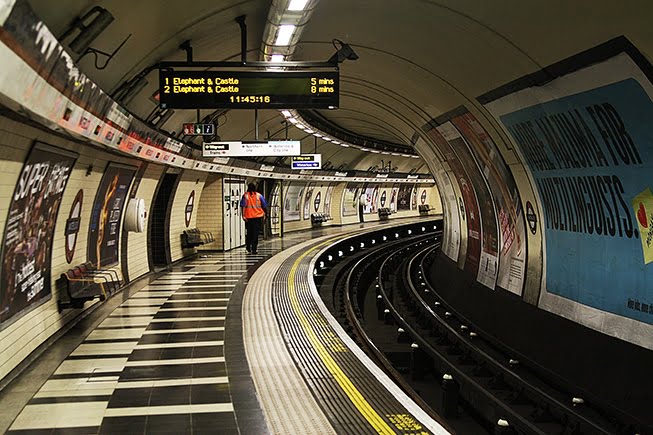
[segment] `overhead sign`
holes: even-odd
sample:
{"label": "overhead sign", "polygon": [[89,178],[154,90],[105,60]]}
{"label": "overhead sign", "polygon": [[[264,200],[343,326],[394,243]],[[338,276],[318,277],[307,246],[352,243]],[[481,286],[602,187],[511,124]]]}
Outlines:
{"label": "overhead sign", "polygon": [[304,154],[292,157],[291,164],[291,169],[321,169],[321,154]]}
{"label": "overhead sign", "polygon": [[252,108],[336,108],[339,104],[339,71],[186,71],[169,69],[159,71],[160,87],[160,102],[162,106],[178,109],[221,108],[247,109]]}
{"label": "overhead sign", "polygon": [[212,123],[183,123],[183,135],[200,135],[213,136],[215,133],[215,125]]}
{"label": "overhead sign", "polygon": [[250,142],[230,141],[228,142],[207,142],[203,143],[202,152],[203,157],[220,157],[224,156],[229,157],[266,156],[297,156],[301,154],[300,145],[300,141],[254,141]]}

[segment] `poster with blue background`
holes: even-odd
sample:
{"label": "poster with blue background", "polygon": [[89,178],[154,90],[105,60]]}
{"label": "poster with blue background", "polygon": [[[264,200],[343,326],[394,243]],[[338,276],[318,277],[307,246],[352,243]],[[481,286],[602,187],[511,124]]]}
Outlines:
{"label": "poster with blue background", "polygon": [[653,264],[646,264],[638,218],[631,204],[634,199],[653,185],[653,102],[640,82],[633,77],[618,81],[504,114],[499,118],[520,148],[521,154],[532,175],[543,208],[546,254],[546,291],[594,308],[651,324],[653,320]]}

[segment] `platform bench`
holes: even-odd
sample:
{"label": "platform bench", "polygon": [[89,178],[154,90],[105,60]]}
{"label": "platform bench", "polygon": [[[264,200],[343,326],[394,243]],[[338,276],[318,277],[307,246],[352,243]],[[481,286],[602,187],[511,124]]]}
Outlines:
{"label": "platform bench", "polygon": [[312,214],[311,215],[311,224],[314,226],[318,226],[327,221],[331,219],[330,215],[326,213],[314,213]]}
{"label": "platform bench", "polygon": [[60,294],[57,304],[59,312],[67,308],[82,308],[85,302],[97,298],[103,301],[109,296],[117,291],[121,285],[121,281],[119,273],[116,269],[108,268],[96,268],[92,263],[88,262],[74,267],[61,274],[56,284]]}
{"label": "platform bench", "polygon": [[377,210],[378,215],[380,220],[387,220],[389,217],[391,213],[391,211],[390,209],[386,207],[382,207]]}
{"label": "platform bench", "polygon": [[182,233],[181,238],[182,244],[182,248],[186,249],[195,248],[195,247],[213,242],[215,240],[211,232],[202,231],[197,228],[186,230]]}

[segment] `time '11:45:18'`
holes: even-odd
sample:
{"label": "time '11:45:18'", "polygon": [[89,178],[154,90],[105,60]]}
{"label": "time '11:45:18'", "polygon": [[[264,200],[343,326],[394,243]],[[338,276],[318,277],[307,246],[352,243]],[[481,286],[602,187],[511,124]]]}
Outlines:
{"label": "time '11:45:18'", "polygon": [[270,103],[271,99],[270,96],[230,96],[230,102],[235,103]]}

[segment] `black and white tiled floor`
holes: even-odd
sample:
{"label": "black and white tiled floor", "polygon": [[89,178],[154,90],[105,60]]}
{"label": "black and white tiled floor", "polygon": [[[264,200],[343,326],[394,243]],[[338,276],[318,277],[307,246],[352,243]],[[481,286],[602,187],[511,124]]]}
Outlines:
{"label": "black and white tiled floor", "polygon": [[190,433],[195,434],[239,433],[225,364],[224,334],[227,305],[235,285],[248,270],[265,256],[264,251],[255,256],[234,251],[233,253],[213,254],[186,263],[158,277],[120,305],[69,355],[29,402],[11,425],[8,434],[64,434]]}

